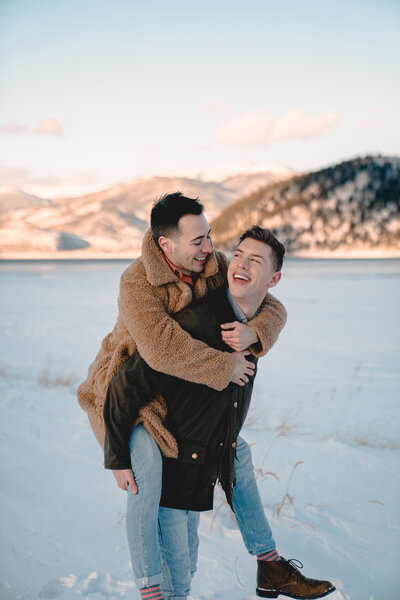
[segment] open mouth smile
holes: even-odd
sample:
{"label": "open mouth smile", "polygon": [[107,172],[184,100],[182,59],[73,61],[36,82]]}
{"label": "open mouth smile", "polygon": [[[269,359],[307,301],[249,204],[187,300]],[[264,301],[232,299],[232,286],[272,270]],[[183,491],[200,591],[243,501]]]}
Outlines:
{"label": "open mouth smile", "polygon": [[241,282],[241,281],[246,282],[246,283],[251,281],[252,280],[248,277],[247,276],[235,273],[233,276],[234,281]]}

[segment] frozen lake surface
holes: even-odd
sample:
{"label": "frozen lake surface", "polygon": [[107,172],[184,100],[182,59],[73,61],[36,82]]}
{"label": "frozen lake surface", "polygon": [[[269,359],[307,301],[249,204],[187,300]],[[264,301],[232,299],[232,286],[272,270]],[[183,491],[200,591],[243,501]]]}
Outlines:
{"label": "frozen lake surface", "polygon": [[[261,361],[250,412],[242,434],[251,444],[263,499],[280,554],[302,560],[305,575],[335,581],[338,591],[328,597],[334,600],[399,600],[400,584],[397,576],[400,541],[399,479],[400,317],[400,260],[291,260],[286,261],[283,278],[274,291],[287,307],[289,320],[275,348]],[[78,598],[122,600],[140,598],[134,587],[124,528],[125,497],[102,466],[102,455],[76,399],[76,389],[97,351],[102,338],[114,326],[119,278],[127,261],[97,262],[0,262],[1,294],[0,304],[1,476],[1,535],[0,600],[59,598],[69,600]],[[214,511],[202,514],[199,568],[193,583],[192,600],[255,600],[255,564],[246,551],[227,507],[217,496]]]}

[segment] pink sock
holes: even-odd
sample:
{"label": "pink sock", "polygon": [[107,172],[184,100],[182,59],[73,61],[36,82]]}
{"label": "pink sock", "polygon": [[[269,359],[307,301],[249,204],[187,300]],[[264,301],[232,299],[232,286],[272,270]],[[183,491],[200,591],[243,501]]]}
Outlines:
{"label": "pink sock", "polygon": [[274,550],[257,555],[257,560],[262,561],[279,561],[280,557],[275,548]]}
{"label": "pink sock", "polygon": [[139,590],[141,595],[142,600],[163,600],[163,597],[160,585],[157,585],[146,588],[143,588]]}

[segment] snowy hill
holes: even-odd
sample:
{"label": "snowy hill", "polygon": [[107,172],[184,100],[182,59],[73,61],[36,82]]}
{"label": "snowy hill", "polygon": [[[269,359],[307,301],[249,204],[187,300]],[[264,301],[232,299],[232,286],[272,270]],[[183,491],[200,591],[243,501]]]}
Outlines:
{"label": "snowy hill", "polygon": [[165,176],[138,178],[101,191],[80,197],[46,201],[32,197],[27,201],[28,195],[19,191],[1,195],[0,228],[0,252],[2,257],[30,258],[67,257],[131,257],[139,254],[143,233],[147,227],[152,204],[160,195],[179,190],[192,197],[199,196],[206,208],[206,213],[209,219],[216,217],[223,209],[243,195],[293,175],[291,171],[282,167],[263,171],[237,172],[227,174],[214,180],[209,180],[204,174],[196,177],[169,177]]}
{"label": "snowy hill", "polygon": [[348,161],[311,173],[294,177],[289,180],[267,186],[246,196],[223,211],[213,222],[213,241],[217,247],[231,250],[243,230],[256,223],[271,228],[286,246],[288,252],[297,256],[400,256],[400,158],[366,157]]}
{"label": "snowy hill", "polygon": [[45,200],[39,197],[20,190],[15,190],[11,188],[0,188],[0,213],[4,213],[24,208],[41,206],[50,202],[49,200]]}

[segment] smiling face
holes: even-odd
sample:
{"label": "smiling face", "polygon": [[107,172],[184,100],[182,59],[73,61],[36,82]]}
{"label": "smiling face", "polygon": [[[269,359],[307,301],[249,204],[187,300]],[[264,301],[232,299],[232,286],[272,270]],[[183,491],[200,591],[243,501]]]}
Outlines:
{"label": "smiling face", "polygon": [[185,275],[189,276],[203,271],[207,256],[213,251],[210,235],[210,227],[204,214],[197,215],[187,214],[180,218],[178,224],[178,229],[169,236],[171,237],[161,236],[159,239],[159,245],[169,260]]}
{"label": "smiling face", "polygon": [[[279,282],[281,275],[281,271],[276,271],[275,264],[275,258],[271,247],[265,243],[248,237],[241,242],[236,249],[228,268],[228,282],[230,291],[232,296],[242,308],[248,317],[252,307],[255,311],[261,303],[269,288],[273,287]],[[248,310],[244,309],[245,304]]]}

